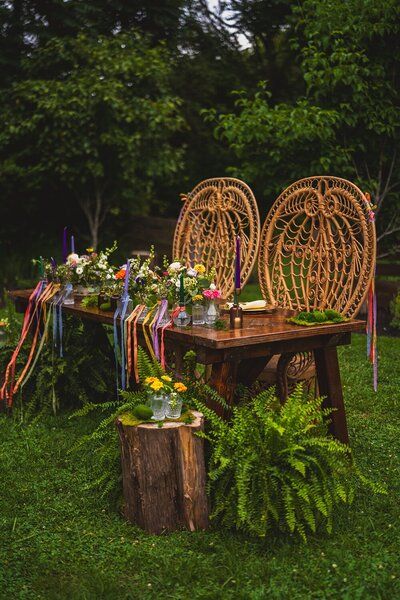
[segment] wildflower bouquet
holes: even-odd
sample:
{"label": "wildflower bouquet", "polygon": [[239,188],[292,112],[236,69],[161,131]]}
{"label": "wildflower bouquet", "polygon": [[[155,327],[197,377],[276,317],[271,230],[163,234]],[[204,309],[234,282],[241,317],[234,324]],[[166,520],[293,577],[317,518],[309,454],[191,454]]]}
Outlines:
{"label": "wildflower bouquet", "polygon": [[210,287],[211,283],[215,277],[215,270],[213,269],[208,272],[203,264],[196,264],[191,268],[179,261],[175,261],[170,264],[164,264],[164,268],[163,277],[167,280],[169,291],[168,298],[172,304],[178,301],[179,295],[181,273],[184,274],[185,303],[189,304],[203,299],[203,291]]}
{"label": "wildflower bouquet", "polygon": [[152,392],[158,392],[167,394],[180,393],[185,393],[187,390],[187,386],[183,382],[179,381],[175,381],[168,375],[163,375],[159,377],[152,376],[145,379],[144,384],[147,389]]}

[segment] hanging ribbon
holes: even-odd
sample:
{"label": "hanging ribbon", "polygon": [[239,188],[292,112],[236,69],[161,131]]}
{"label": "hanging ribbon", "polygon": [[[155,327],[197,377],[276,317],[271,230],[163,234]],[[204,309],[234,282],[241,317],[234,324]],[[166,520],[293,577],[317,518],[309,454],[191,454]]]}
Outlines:
{"label": "hanging ribbon", "polygon": [[150,308],[142,324],[143,333],[146,345],[152,359],[152,360],[156,360],[151,341],[151,325],[153,322],[152,320],[149,326],[149,330],[147,333],[146,326],[148,322],[149,322],[151,317],[153,317],[154,310],[157,308],[158,304],[157,302],[153,307]]}
{"label": "hanging ribbon", "polygon": [[[46,314],[46,302],[50,300],[57,291],[58,287],[52,283],[47,284],[43,279],[38,284],[29,299],[23,322],[20,339],[7,366],[3,385],[0,392],[0,399],[7,400],[7,406],[11,408],[14,395],[18,390],[33,359],[38,339],[40,335],[41,321],[41,316]],[[34,328],[33,339],[27,361],[16,383],[15,382],[16,363],[21,349],[26,338],[34,323]],[[42,337],[43,345],[47,337],[46,331]]]}
{"label": "hanging ribbon", "polygon": [[126,355],[127,383],[129,387],[129,378],[133,375],[134,371],[134,364],[137,352],[137,343],[135,325],[140,315],[145,307],[144,305],[137,305],[129,316],[126,320],[126,340],[127,344]]}
{"label": "hanging ribbon", "polygon": [[5,400],[8,396],[7,386],[9,385],[12,390],[12,382],[14,378],[15,367],[18,356],[35,316],[38,307],[37,300],[43,291],[44,281],[39,281],[37,285],[31,294],[28,301],[28,305],[25,312],[19,340],[6,368],[3,385],[0,391],[0,399]]}
{"label": "hanging ribbon", "polygon": [[161,366],[165,371],[167,364],[166,366],[165,345],[165,333],[166,329],[173,327],[174,319],[186,308],[179,306],[174,309],[171,315],[170,319],[161,329],[161,347],[160,360]]}
{"label": "hanging ribbon", "polygon": [[[371,282],[367,298],[367,324],[366,328],[367,338],[367,355],[373,366],[373,387],[375,392],[377,391],[378,383],[378,364],[377,341],[377,300],[375,286],[376,267],[375,269],[374,276]],[[376,208],[372,203],[370,194],[366,191],[365,197],[367,205],[369,218],[370,222],[375,222],[375,214],[374,209]]]}
{"label": "hanging ribbon", "polygon": [[39,310],[39,318],[34,335],[32,344],[27,361],[13,389],[13,394],[16,394],[24,379],[34,358],[41,327],[41,316],[43,316],[44,329],[40,346],[38,347],[41,349],[46,339],[46,324],[47,320],[46,316],[47,312],[46,303],[54,296],[57,291],[57,288],[52,282],[46,287],[39,300],[40,305]]}
{"label": "hanging ribbon", "polygon": [[368,293],[367,325],[366,329],[367,337],[367,355],[373,366],[373,383],[374,391],[377,392],[378,380],[378,366],[377,343],[377,333],[376,329],[377,319],[377,302],[375,290],[375,282],[373,278]]}
{"label": "hanging ribbon", "polygon": [[114,313],[113,322],[113,326],[114,348],[115,361],[116,375],[116,386],[117,394],[118,396],[119,382],[118,372],[119,354],[119,344],[118,333],[117,320],[120,315],[121,307],[117,305],[117,308]]}
{"label": "hanging ribbon", "polygon": [[159,305],[152,327],[152,336],[154,353],[157,359],[160,360],[160,351],[158,333],[158,329],[165,315],[168,308],[168,299],[162,299],[159,304]]}
{"label": "hanging ribbon", "polygon": [[140,379],[138,367],[138,350],[137,331],[137,327],[138,321],[141,315],[146,308],[146,305],[140,305],[141,308],[138,312],[133,322],[133,345],[134,343],[133,350],[134,364],[133,364],[135,379],[136,383],[139,383]]}
{"label": "hanging ribbon", "polygon": [[120,316],[121,343],[121,387],[124,391],[126,388],[126,364],[125,360],[126,350],[126,330],[125,319],[130,299],[128,295],[127,295],[122,298],[122,304]]}

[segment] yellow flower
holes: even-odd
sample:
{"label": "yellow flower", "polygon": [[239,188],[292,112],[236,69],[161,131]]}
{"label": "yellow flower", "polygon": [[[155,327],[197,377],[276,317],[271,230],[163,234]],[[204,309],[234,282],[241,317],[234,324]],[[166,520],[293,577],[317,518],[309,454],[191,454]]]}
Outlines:
{"label": "yellow flower", "polygon": [[157,391],[164,387],[164,385],[161,381],[156,379],[150,386],[153,390]]}
{"label": "yellow flower", "polygon": [[197,273],[202,274],[204,274],[206,270],[205,266],[201,264],[196,264],[194,267],[194,269]]}
{"label": "yellow flower", "polygon": [[155,377],[148,377],[145,379],[145,383],[148,384],[152,383],[158,379]]}
{"label": "yellow flower", "polygon": [[192,301],[197,302],[199,302],[203,300],[203,296],[200,294],[195,295],[192,299]]}
{"label": "yellow flower", "polygon": [[162,377],[161,375],[161,379],[165,380],[163,381],[171,382],[172,380],[172,378],[167,375],[163,375]]}
{"label": "yellow flower", "polygon": [[187,391],[187,386],[186,386],[181,382],[176,382],[174,385],[175,390],[179,392],[183,392]]}
{"label": "yellow flower", "polygon": [[90,247],[85,250],[90,254],[94,252],[94,248],[92,247]]}

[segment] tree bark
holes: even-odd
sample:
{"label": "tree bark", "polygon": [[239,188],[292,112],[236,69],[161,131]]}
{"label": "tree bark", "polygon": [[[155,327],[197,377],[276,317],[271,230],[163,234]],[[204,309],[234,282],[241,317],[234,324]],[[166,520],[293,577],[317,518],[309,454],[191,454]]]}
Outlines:
{"label": "tree bark", "polygon": [[186,528],[191,531],[207,529],[208,525],[208,503],[206,493],[206,475],[204,457],[204,440],[194,434],[204,429],[204,419],[202,414],[193,411],[194,419],[190,425],[179,422],[166,422],[160,429],[157,424],[143,424],[136,426],[124,425],[119,417],[116,423],[120,438],[124,502],[124,514],[129,521],[136,524],[148,532],[156,534]]}

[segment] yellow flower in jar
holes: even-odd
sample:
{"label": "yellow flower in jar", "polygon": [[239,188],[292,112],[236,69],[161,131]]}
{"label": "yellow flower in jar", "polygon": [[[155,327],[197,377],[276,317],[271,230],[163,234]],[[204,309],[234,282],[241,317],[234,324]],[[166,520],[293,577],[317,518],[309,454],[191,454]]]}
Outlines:
{"label": "yellow flower in jar", "polygon": [[172,378],[171,377],[167,375],[163,375],[162,377],[161,375],[161,379],[165,381],[170,382],[172,381]]}
{"label": "yellow flower in jar", "polygon": [[194,269],[197,273],[202,274],[204,274],[206,270],[205,266],[202,264],[196,264],[194,267]]}
{"label": "yellow flower in jar", "polygon": [[187,391],[187,386],[186,386],[181,382],[176,382],[174,385],[174,389],[179,392],[183,392]]}
{"label": "yellow flower in jar", "polygon": [[153,390],[157,391],[163,388],[164,386],[164,385],[160,380],[156,379],[150,386]]}
{"label": "yellow flower in jar", "polygon": [[157,378],[152,376],[153,377],[148,377],[145,379],[145,383],[148,384],[152,383],[157,380]]}

